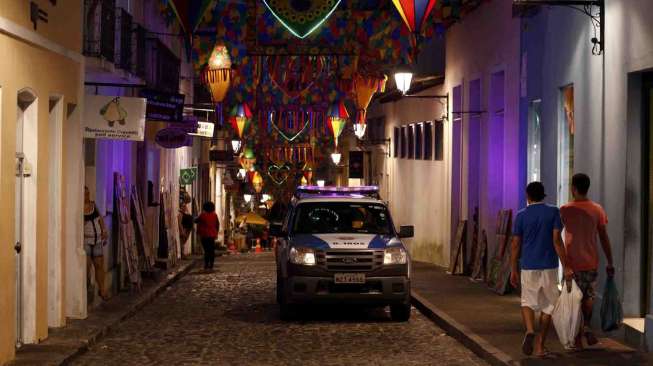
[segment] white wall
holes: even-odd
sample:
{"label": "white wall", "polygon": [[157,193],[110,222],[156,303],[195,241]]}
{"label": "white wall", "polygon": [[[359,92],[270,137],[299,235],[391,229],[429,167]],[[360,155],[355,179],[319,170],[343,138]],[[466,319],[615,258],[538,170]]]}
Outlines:
{"label": "white wall", "polygon": [[[384,199],[388,200],[394,223],[397,228],[401,225],[415,225],[415,237],[406,241],[408,247],[414,260],[425,261],[444,266],[449,264],[449,186],[448,157],[447,153],[450,149],[448,136],[449,124],[445,123],[444,150],[446,155],[443,161],[416,160],[394,157],[394,127],[438,119],[443,115],[444,107],[437,99],[415,99],[405,98],[397,102],[372,105],[368,113],[370,118],[384,115],[386,119],[386,135],[392,139],[390,149],[391,157],[386,159],[383,177],[380,181],[380,188]],[[442,90],[439,86],[423,92],[423,94],[441,94]]]}
{"label": "white wall", "polygon": [[[463,114],[462,143],[462,162],[451,162],[452,167],[460,166],[462,170],[462,182],[461,197],[452,198],[453,205],[460,201],[459,209],[454,206],[452,210],[460,213],[460,218],[452,218],[453,223],[463,218],[471,221],[469,214],[475,207],[468,207],[469,187],[479,188],[480,229],[488,232],[489,256],[493,255],[495,239],[494,235],[497,212],[501,209],[513,209],[513,216],[523,203],[523,179],[519,176],[525,162],[520,156],[519,86],[520,78],[520,19],[512,17],[512,1],[506,0],[483,2],[478,8],[447,30],[446,37],[446,61],[444,90],[451,95],[455,87],[462,86],[463,112],[469,112],[478,106],[470,107],[470,83],[480,80],[480,107],[485,113],[480,114],[479,155],[481,160],[476,173],[480,182],[469,182],[469,165],[470,113]],[[503,88],[503,114],[501,115],[501,106],[492,102]],[[503,73],[503,85],[497,85],[492,76]]]}
{"label": "white wall", "polygon": [[64,101],[62,97],[51,97],[50,103],[56,99],[54,107],[50,110],[49,129],[49,148],[50,168],[49,173],[51,180],[48,194],[50,199],[49,208],[48,243],[48,327],[59,327],[65,325],[65,320],[63,308],[63,294],[64,288],[63,271],[62,228],[62,165],[63,160],[62,147],[63,117]]}

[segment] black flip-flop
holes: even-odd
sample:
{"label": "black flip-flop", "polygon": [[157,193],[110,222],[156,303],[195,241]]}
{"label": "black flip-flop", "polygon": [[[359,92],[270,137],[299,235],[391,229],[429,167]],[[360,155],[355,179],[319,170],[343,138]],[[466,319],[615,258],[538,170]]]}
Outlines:
{"label": "black flip-flop", "polygon": [[522,345],[522,351],[525,355],[530,356],[533,354],[534,346],[533,346],[535,338],[535,334],[533,333],[527,333],[524,338]]}

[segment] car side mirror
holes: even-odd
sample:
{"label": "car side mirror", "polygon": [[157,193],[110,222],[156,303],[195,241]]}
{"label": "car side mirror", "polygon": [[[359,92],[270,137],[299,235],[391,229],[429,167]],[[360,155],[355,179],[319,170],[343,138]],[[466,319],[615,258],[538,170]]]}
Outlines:
{"label": "car side mirror", "polygon": [[410,238],[414,237],[414,226],[410,225],[411,226],[400,226],[400,229],[398,235],[399,238]]}
{"label": "car side mirror", "polygon": [[274,237],[281,237],[285,236],[285,233],[283,231],[282,224],[272,223],[269,228],[269,234]]}

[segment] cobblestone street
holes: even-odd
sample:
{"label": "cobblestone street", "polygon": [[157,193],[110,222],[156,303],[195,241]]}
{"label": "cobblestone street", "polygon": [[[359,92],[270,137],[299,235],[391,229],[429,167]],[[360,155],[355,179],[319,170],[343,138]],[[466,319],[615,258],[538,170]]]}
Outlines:
{"label": "cobblestone street", "polygon": [[283,322],[279,320],[279,309],[275,302],[274,258],[269,254],[217,258],[217,271],[207,275],[196,269],[178,282],[133,317],[118,325],[100,342],[74,361],[74,365],[181,365],[204,364],[227,365],[347,365],[351,364],[380,365],[480,365],[485,363],[415,310],[410,321],[406,323],[392,322],[387,312],[382,309],[356,309],[312,308],[297,321]]}

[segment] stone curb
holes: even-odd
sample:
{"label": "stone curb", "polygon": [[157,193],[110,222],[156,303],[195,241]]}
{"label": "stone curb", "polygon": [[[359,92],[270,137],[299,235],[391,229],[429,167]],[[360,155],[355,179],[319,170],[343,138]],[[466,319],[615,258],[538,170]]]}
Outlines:
{"label": "stone curb", "polygon": [[492,345],[486,340],[471,330],[448,315],[426,299],[413,290],[411,293],[411,301],[416,308],[423,314],[444,330],[449,335],[460,342],[481,358],[492,365],[511,365],[519,365],[519,362],[513,359],[509,355]]}
{"label": "stone curb", "polygon": [[146,293],[140,296],[136,303],[132,304],[118,317],[108,322],[86,339],[80,339],[81,344],[61,361],[58,365],[68,365],[76,358],[82,355],[88,351],[90,347],[98,343],[103,338],[116,326],[127,319],[133,316],[140,310],[151,302],[168,287],[192,270],[198,261],[197,259],[192,259],[183,267],[176,268],[175,272],[166,274],[166,279],[157,284]]}

